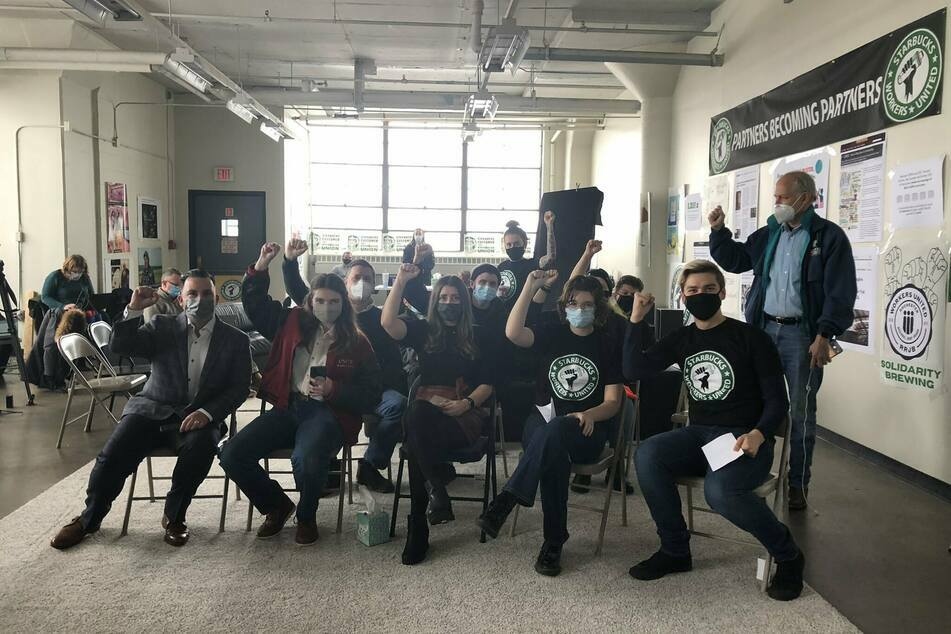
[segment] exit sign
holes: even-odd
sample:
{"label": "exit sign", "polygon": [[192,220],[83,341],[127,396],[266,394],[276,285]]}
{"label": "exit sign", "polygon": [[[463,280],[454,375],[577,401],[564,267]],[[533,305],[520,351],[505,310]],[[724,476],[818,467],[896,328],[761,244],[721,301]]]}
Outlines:
{"label": "exit sign", "polygon": [[216,167],[214,171],[214,180],[218,182],[230,182],[234,180],[233,167]]}

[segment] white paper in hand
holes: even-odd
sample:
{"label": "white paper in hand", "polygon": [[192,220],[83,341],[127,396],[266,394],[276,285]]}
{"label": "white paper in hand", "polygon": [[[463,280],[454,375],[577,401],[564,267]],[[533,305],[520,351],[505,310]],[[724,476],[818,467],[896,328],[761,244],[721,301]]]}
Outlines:
{"label": "white paper in hand", "polygon": [[544,419],[546,423],[550,422],[554,416],[553,402],[550,402],[546,405],[536,405],[537,409]]}
{"label": "white paper in hand", "polygon": [[714,439],[702,447],[703,451],[712,471],[716,471],[726,465],[743,455],[743,451],[734,451],[733,447],[736,443],[737,438],[732,433],[726,433]]}

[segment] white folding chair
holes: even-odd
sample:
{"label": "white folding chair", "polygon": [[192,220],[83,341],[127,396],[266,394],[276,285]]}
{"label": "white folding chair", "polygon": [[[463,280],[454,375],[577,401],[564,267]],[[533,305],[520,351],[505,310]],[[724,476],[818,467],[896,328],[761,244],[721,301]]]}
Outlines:
{"label": "white folding chair", "polygon": [[[772,495],[772,512],[780,518],[786,506],[786,500],[788,493],[788,478],[790,449],[789,436],[789,418],[787,414],[774,435],[781,439],[778,469],[770,474],[766,481],[752,491],[758,496],[765,499]],[[695,505],[693,501],[693,490],[698,489],[702,491],[704,487],[704,476],[682,477],[676,479],[677,485],[684,486],[686,490],[687,524],[689,532],[693,535],[759,547],[763,547],[758,541],[737,538],[694,530],[694,511],[713,514],[718,514],[707,507]],[[765,568],[761,585],[761,590],[766,591],[773,561],[767,550]]]}
{"label": "white folding chair", "polygon": [[[84,431],[90,432],[95,405],[99,405],[117,425],[118,420],[104,400],[99,396],[119,394],[131,398],[130,392],[144,384],[146,380],[145,374],[119,376],[100,350],[80,333],[64,334],[57,342],[58,349],[72,371],[68,386],[68,394],[56,447],[60,448],[66,426],[84,417],[82,414],[69,420],[68,416],[73,396],[77,389],[87,391],[90,395],[90,406],[85,416],[86,420]],[[78,367],[82,360],[91,368],[89,377]]]}

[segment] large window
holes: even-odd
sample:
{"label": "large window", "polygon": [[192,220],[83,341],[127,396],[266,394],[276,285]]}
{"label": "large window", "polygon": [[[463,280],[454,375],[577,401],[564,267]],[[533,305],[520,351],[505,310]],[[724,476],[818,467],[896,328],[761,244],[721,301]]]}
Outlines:
{"label": "large window", "polygon": [[485,130],[473,143],[463,144],[459,129],[432,124],[388,122],[332,122],[309,125],[308,151],[294,153],[294,160],[307,160],[308,170],[288,170],[290,180],[305,179],[305,183],[288,182],[289,192],[306,192],[304,204],[296,204],[291,220],[294,231],[309,235],[315,253],[338,253],[346,248],[361,254],[400,253],[418,226],[426,231],[426,239],[437,252],[497,255],[503,254],[501,238],[508,220],[518,219],[533,243],[541,191],[542,134],[537,130]]}

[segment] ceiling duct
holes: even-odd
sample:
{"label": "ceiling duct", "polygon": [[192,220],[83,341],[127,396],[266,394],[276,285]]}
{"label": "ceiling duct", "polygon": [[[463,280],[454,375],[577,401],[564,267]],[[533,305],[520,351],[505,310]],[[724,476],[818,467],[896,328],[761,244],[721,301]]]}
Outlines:
{"label": "ceiling duct", "polygon": [[142,21],[142,15],[135,9],[120,0],[62,0],[67,4],[95,22],[104,23],[107,17],[111,17],[115,21]]}

